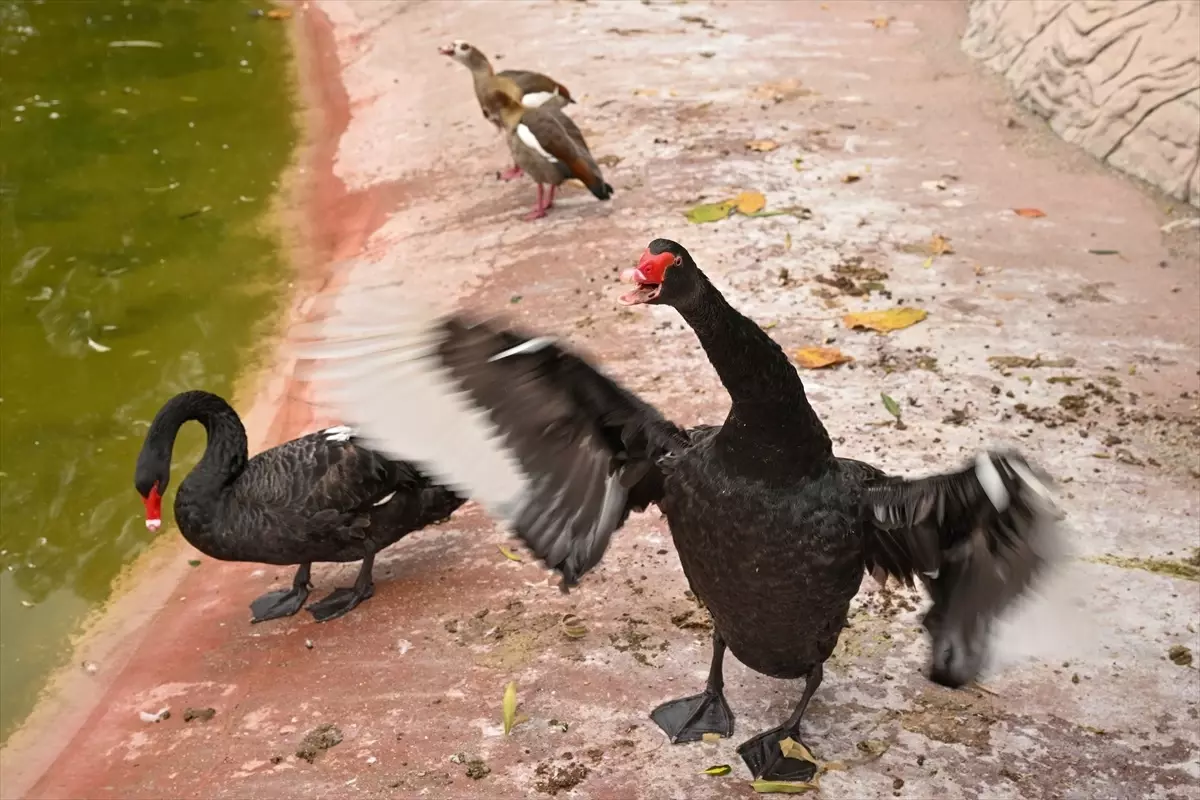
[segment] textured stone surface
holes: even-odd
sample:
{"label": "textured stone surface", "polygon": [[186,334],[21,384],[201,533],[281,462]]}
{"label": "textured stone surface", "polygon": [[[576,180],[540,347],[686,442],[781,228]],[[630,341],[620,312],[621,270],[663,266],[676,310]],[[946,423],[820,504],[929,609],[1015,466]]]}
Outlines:
{"label": "textured stone surface", "polygon": [[1193,0],[970,0],[968,26],[963,39],[964,50],[1007,78],[1019,100],[1046,120],[1059,135],[1116,168],[1143,179],[1175,197],[1200,206],[1200,3]]}

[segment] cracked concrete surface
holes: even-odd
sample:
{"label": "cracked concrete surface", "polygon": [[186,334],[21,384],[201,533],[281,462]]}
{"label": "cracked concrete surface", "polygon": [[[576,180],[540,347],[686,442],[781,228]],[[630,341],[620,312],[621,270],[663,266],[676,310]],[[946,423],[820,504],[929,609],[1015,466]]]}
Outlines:
{"label": "cracked concrete surface", "polygon": [[[296,9],[311,53],[335,47],[349,117],[333,165],[346,199],[331,205],[359,237],[341,240],[327,294],[346,284],[397,285],[425,302],[461,302],[564,337],[680,422],[719,422],[728,402],[692,335],[669,308],[621,309],[616,275],[657,235],[681,240],[731,301],[766,326],[787,351],[825,342],[856,358],[853,364],[802,376],[841,453],[910,475],[955,466],[983,445],[1013,442],[1061,482],[1072,556],[1038,594],[1005,621],[982,688],[950,692],[925,680],[920,594],[865,583],[805,724],[807,744],[833,768],[820,778],[826,797],[1200,798],[1198,670],[1167,658],[1173,645],[1200,651],[1200,587],[1188,562],[1198,544],[1199,248],[1195,229],[1162,234],[1165,205],[1073,150],[1007,101],[1002,82],[983,74],[957,48],[966,13],[957,3],[554,2],[365,3],[328,0]],[[565,598],[537,565],[506,559],[496,545],[519,549],[471,504],[445,524],[405,540],[378,559],[376,596],[350,616],[320,626],[303,617],[250,627],[246,603],[290,572],[206,561],[181,582],[58,758],[25,797],[441,797],[720,798],[752,796],[735,744],[785,718],[801,686],[758,676],[729,658],[726,683],[738,730],[732,741],[671,747],[647,717],[655,704],[699,689],[708,662],[706,619],[690,600],[665,526],[656,513],[637,515],[617,537],[603,565]],[[608,204],[567,186],[547,220],[525,223],[533,185],[495,181],[508,151],[476,109],[466,72],[435,52],[440,42],[463,37],[508,66],[549,71],[581,100],[571,109],[618,194]],[[689,225],[684,210],[749,189],[765,192],[769,210],[799,207],[811,212]],[[841,314],[902,303],[929,310],[925,322],[888,336],[845,330]],[[272,429],[280,438],[322,421],[286,380],[284,359],[269,383],[285,410]],[[306,732],[331,722],[344,739],[309,763],[294,754]],[[515,679],[525,720],[504,738],[499,721],[502,690]],[[351,581],[356,565],[317,567],[317,591]],[[889,426],[881,391],[901,402],[906,429]],[[1040,357],[1066,366],[1004,366],[991,356]],[[211,722],[182,722],[186,706],[216,708]],[[560,620],[569,612],[584,620],[586,635],[567,637]],[[166,705],[172,719],[147,725],[137,715]],[[933,235],[947,237],[954,252],[929,257]],[[734,767],[725,778],[699,774],[714,763]],[[779,147],[754,153],[744,143],[767,138]],[[1035,207],[1046,216],[1022,218],[1011,209]],[[468,777],[478,759],[491,771]]]}

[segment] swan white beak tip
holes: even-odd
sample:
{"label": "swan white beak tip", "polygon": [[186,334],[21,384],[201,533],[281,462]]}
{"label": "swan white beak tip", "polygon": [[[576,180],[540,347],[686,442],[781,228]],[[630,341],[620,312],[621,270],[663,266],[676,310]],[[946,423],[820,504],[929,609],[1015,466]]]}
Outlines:
{"label": "swan white beak tip", "polygon": [[161,525],[161,520],[157,519],[147,519],[145,523],[148,531],[152,532],[156,532],[160,529]]}

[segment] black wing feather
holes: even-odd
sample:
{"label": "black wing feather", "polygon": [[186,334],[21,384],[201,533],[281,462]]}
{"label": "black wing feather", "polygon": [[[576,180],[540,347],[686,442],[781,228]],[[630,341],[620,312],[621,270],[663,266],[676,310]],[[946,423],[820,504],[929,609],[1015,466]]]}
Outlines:
{"label": "black wing feather", "polygon": [[660,499],[662,480],[655,463],[664,452],[687,441],[682,432],[658,413],[580,357],[552,342],[454,316],[445,322],[447,335],[439,351],[442,360],[476,405],[487,410],[511,450],[534,481],[533,493],[517,518],[509,521],[515,532],[540,559],[563,575],[564,587],[573,585],[599,562],[613,533],[623,524],[632,510],[641,510]]}

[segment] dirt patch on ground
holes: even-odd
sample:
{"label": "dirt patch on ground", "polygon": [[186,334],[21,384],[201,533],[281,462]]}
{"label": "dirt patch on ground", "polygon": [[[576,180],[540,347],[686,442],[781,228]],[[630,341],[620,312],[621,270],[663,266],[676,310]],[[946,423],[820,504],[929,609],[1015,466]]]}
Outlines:
{"label": "dirt patch on ground", "polygon": [[586,779],[590,773],[590,769],[586,765],[573,761],[563,765],[556,765],[549,762],[540,763],[534,772],[539,778],[535,784],[535,788],[538,792],[551,795],[556,795],[561,791],[569,791],[573,789]]}
{"label": "dirt patch on ground", "polygon": [[343,741],[343,734],[337,726],[331,723],[325,723],[315,728],[307,733],[295,753],[296,757],[312,764],[317,757]]}

